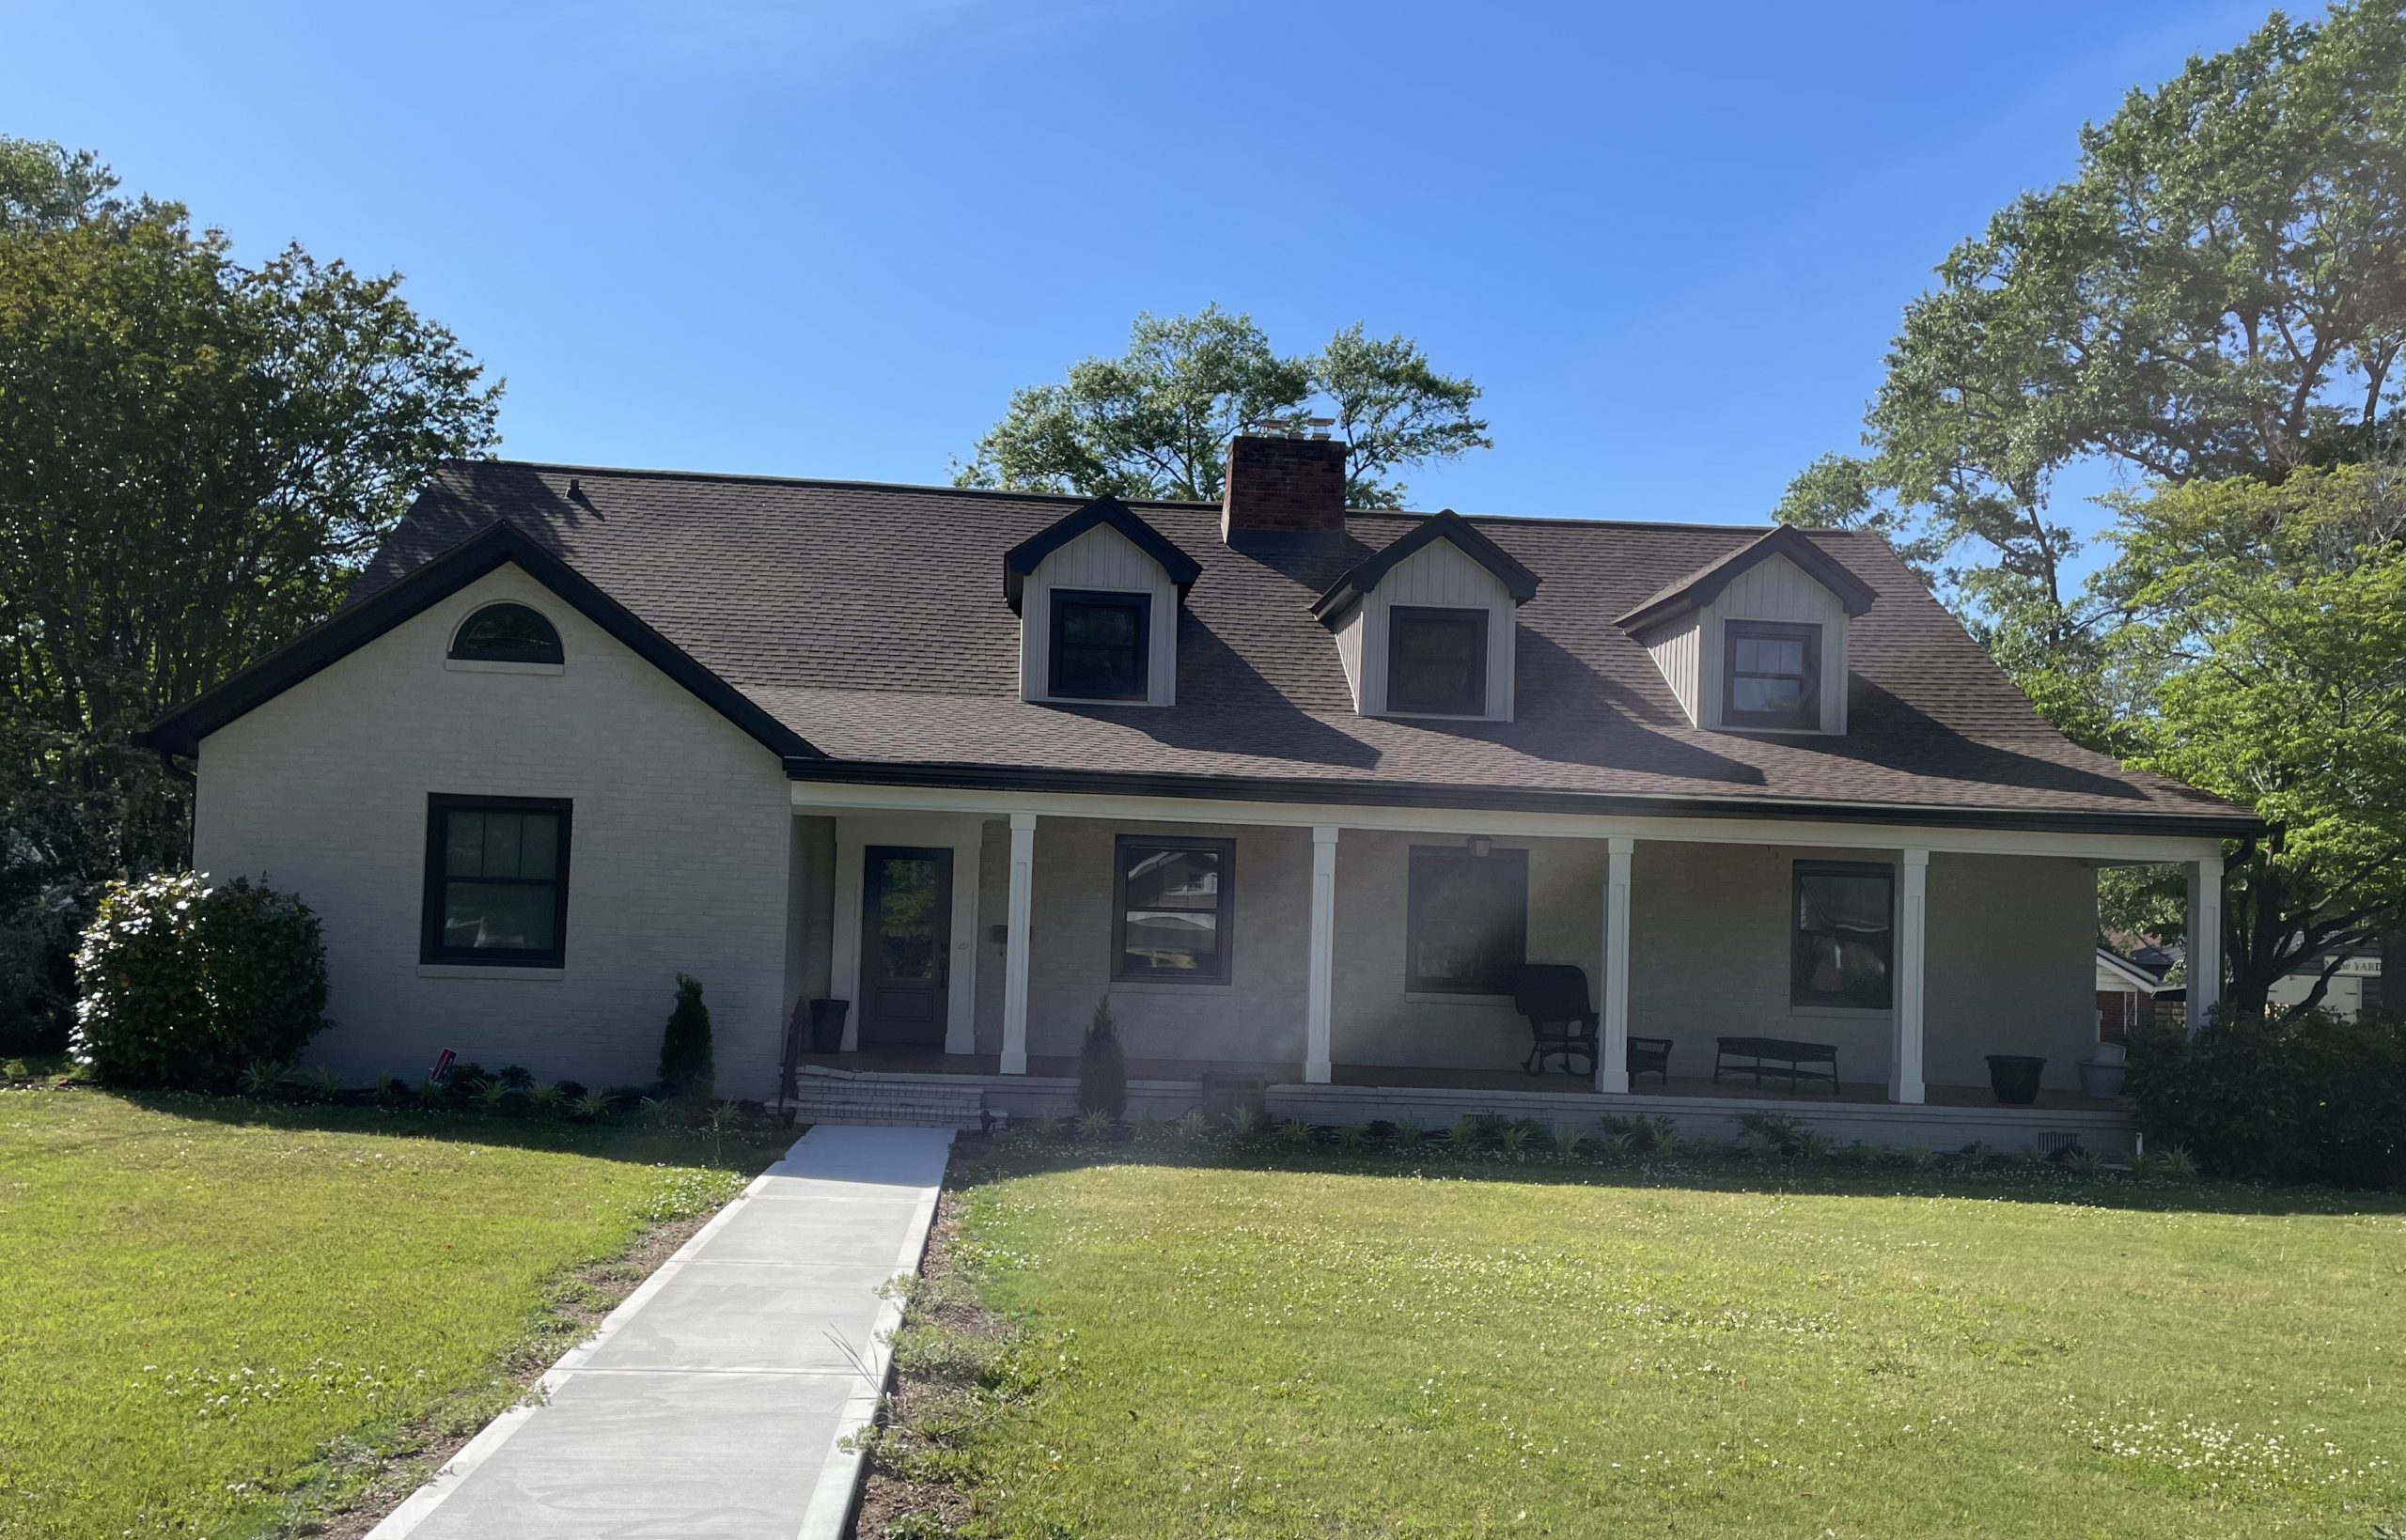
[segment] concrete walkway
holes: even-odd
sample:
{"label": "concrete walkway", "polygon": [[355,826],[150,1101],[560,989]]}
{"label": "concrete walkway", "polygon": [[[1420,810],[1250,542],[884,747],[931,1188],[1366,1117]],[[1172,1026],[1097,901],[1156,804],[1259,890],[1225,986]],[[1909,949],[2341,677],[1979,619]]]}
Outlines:
{"label": "concrete walkway", "polygon": [[943,1128],[817,1126],[614,1311],[591,1341],[566,1354],[542,1380],[544,1402],[506,1412],[370,1533],[372,1540],[519,1540],[523,1537],[711,1537],[716,1540],[836,1540],[849,1517],[861,1473],[859,1457],[834,1447],[872,1415],[889,1358],[882,1337],[897,1324],[898,1305],[877,1298],[879,1284],[919,1265],[952,1135]]}

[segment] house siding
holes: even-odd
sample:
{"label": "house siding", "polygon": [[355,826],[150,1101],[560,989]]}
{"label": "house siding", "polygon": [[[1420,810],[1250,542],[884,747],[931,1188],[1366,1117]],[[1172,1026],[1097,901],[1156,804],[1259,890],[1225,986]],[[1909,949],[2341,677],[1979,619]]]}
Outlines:
{"label": "house siding", "polygon": [[[351,1075],[422,1076],[444,1047],[492,1067],[520,1063],[542,1079],[573,1078],[593,1086],[650,1081],[679,971],[701,979],[711,1012],[719,1088],[731,1096],[773,1091],[789,974],[808,942],[788,933],[788,895],[796,857],[788,783],[773,754],[514,568],[493,572],[209,736],[200,747],[195,822],[195,864],[220,881],[246,874],[299,894],[323,921],[335,1026],[311,1045],[309,1057]],[[571,799],[573,810],[566,964],[552,977],[496,968],[466,976],[429,976],[418,965],[429,793],[438,793]],[[534,606],[559,629],[567,663],[556,673],[477,672],[445,667],[451,632],[472,610],[502,599]]]}

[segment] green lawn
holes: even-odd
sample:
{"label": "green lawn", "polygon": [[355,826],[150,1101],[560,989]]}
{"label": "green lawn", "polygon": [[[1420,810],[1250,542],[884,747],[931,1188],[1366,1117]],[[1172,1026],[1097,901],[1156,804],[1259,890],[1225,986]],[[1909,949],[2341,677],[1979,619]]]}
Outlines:
{"label": "green lawn", "polygon": [[[707,1138],[442,1113],[287,1108],[191,1097],[144,1104],[96,1092],[0,1091],[0,1536],[244,1536],[282,1522],[298,1489],[318,1496],[363,1474],[357,1456],[429,1413],[472,1420],[506,1397],[496,1372],[505,1355],[524,1346],[569,1269],[623,1249],[647,1221],[711,1207],[740,1189],[741,1175],[704,1167],[714,1152]],[[765,1155],[729,1142],[724,1162],[757,1166]]]}
{"label": "green lawn", "polygon": [[1054,1158],[971,1147],[957,1258],[990,1307],[1023,1325],[1037,1390],[967,1436],[972,1497],[985,1530],[1009,1535],[1377,1536],[1529,1535],[2066,1536],[2335,1534],[2367,1540],[2406,1515],[2406,1215],[2381,1198],[1870,1172],[1541,1174],[1414,1174],[1406,1169],[1229,1170],[1143,1162],[1041,1170]]}

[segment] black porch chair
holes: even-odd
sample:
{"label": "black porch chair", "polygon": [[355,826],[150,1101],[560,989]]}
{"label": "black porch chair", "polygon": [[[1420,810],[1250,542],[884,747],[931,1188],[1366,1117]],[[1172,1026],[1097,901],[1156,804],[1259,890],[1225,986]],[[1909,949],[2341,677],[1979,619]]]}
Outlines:
{"label": "black porch chair", "polygon": [[1573,1058],[1585,1058],[1587,1075],[1593,1075],[1597,1060],[1600,1015],[1590,1006],[1587,982],[1583,970],[1572,964],[1523,964],[1513,973],[1514,1006],[1529,1020],[1534,1039],[1532,1051],[1523,1062],[1524,1071],[1533,1076],[1543,1074],[1548,1056],[1561,1055],[1565,1072],[1576,1074]]}

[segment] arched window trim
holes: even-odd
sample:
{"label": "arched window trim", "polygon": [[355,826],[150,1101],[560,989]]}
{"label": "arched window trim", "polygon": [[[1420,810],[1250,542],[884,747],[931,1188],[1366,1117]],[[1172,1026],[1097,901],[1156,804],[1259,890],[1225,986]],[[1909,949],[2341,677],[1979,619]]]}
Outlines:
{"label": "arched window trim", "polygon": [[[564,662],[564,651],[556,625],[533,606],[515,600],[503,600],[480,605],[461,620],[454,631],[445,656],[449,661],[508,665],[547,669],[559,668]],[[466,640],[470,628],[497,612],[515,612],[537,622],[546,642],[531,638],[518,646],[474,644]]]}

